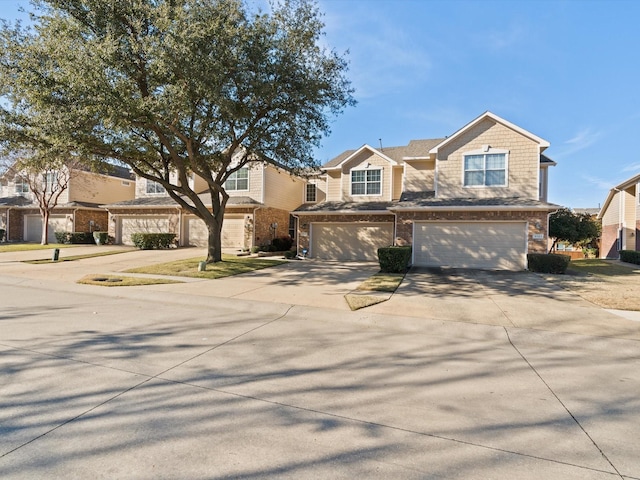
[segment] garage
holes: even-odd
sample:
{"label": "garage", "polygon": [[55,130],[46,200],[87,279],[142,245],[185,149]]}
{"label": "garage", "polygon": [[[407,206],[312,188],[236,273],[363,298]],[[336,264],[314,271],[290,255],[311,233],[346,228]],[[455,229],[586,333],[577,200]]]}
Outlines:
{"label": "garage", "polygon": [[311,247],[310,256],[318,259],[352,261],[377,261],[377,248],[393,244],[393,223],[311,223]]}
{"label": "garage", "polygon": [[414,227],[414,235],[413,264],[417,266],[446,266],[458,268],[497,269],[504,270],[521,270],[526,268],[527,234],[527,226],[525,222],[415,222]]}
{"label": "garage", "polygon": [[[42,216],[38,214],[39,215],[26,215],[24,225],[25,231],[24,238],[26,242],[41,242],[43,221],[42,223]],[[66,215],[51,215],[49,219],[48,242],[52,243],[56,243],[55,231],[64,232],[70,231],[68,227],[69,223],[67,219]]]}
{"label": "garage", "polygon": [[119,217],[119,224],[117,243],[121,243],[127,245],[132,245],[131,234],[136,233],[169,233],[169,218],[165,216],[145,216],[143,217]]}
{"label": "garage", "polygon": [[[222,248],[244,248],[244,216],[238,217],[225,217],[222,230]],[[204,222],[200,219],[196,217],[185,217],[186,225],[186,244],[190,246],[206,247],[208,242],[208,231]]]}

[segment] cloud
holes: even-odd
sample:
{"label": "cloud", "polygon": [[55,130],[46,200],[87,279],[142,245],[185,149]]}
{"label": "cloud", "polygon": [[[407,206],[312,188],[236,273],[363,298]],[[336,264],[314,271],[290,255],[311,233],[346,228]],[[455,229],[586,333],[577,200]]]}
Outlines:
{"label": "cloud", "polygon": [[558,159],[569,156],[588,148],[597,143],[602,136],[602,132],[589,128],[585,128],[575,134],[570,139],[566,140],[555,150],[554,157]]}
{"label": "cloud", "polygon": [[586,185],[590,185],[597,188],[601,190],[609,190],[616,185],[614,182],[608,180],[593,176],[583,174],[581,177]]}
{"label": "cloud", "polygon": [[491,31],[479,36],[478,40],[487,47],[492,50],[505,50],[519,45],[523,39],[527,38],[527,31],[521,23],[513,23],[508,27]]}
{"label": "cloud", "polygon": [[640,162],[637,162],[630,164],[622,168],[622,172],[640,172]]}

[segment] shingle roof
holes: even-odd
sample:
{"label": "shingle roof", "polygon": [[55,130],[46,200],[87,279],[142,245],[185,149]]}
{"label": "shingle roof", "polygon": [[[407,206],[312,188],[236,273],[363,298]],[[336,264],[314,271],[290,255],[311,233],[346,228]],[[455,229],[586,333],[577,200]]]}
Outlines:
{"label": "shingle roof", "polygon": [[26,198],[21,196],[15,196],[11,197],[6,197],[0,198],[0,206],[5,206],[9,207],[16,206],[23,206],[31,204],[32,202]]}
{"label": "shingle roof", "polygon": [[[176,207],[180,206],[168,195],[158,195],[160,196],[144,197],[105,205],[101,205],[108,208],[129,207]],[[248,196],[233,196],[228,199],[227,207],[250,205],[261,205],[261,203]],[[207,206],[211,206],[211,199],[208,193],[198,194],[201,201]],[[192,202],[184,197],[183,197],[190,203]]]}
{"label": "shingle roof", "polygon": [[352,212],[381,211],[386,210],[394,205],[397,202],[323,202],[314,204],[310,203],[301,205],[295,212]]}

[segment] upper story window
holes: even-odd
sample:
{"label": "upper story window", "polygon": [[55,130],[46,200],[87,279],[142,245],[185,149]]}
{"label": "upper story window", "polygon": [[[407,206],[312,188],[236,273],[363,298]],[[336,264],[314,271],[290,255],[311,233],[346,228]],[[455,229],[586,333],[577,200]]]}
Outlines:
{"label": "upper story window", "polygon": [[507,172],[507,161],[505,153],[485,153],[481,154],[464,155],[464,186],[468,187],[485,186],[506,186]]}
{"label": "upper story window", "polygon": [[159,183],[154,181],[150,180],[147,179],[146,184],[146,193],[149,194],[162,194],[166,192],[165,188]]}
{"label": "upper story window", "polygon": [[351,170],[351,195],[381,195],[382,189],[382,169],[372,169],[370,170]]}
{"label": "upper story window", "polygon": [[306,185],[305,196],[305,201],[309,203],[310,202],[316,202],[317,200],[317,186],[314,184],[308,184]]}
{"label": "upper story window", "polygon": [[28,183],[22,178],[16,176],[15,181],[15,192],[20,195],[22,194],[26,194],[30,191]]}
{"label": "upper story window", "polygon": [[249,176],[248,167],[243,167],[230,175],[225,183],[225,189],[229,191],[245,191],[249,189]]}
{"label": "upper story window", "polygon": [[45,191],[49,191],[50,192],[55,190],[57,185],[58,180],[58,176],[56,172],[47,172],[45,176]]}

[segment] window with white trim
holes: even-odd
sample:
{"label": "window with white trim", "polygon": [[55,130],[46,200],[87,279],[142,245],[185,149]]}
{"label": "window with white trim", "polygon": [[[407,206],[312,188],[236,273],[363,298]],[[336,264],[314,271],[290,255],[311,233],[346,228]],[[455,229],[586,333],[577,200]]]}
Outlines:
{"label": "window with white trim", "polygon": [[230,175],[226,181],[224,186],[225,190],[230,191],[244,191],[249,190],[249,180],[248,167],[243,167],[238,170]]}
{"label": "window with white trim", "polygon": [[351,170],[351,195],[381,195],[382,189],[382,169],[370,169],[366,170]]}
{"label": "window with white trim", "polygon": [[30,192],[29,186],[27,181],[20,177],[16,177],[14,181],[15,185],[15,190],[16,194],[26,194]]}
{"label": "window with white trim", "polygon": [[305,202],[309,203],[318,201],[317,200],[317,188],[316,184],[306,184],[305,197]]}
{"label": "window with white trim", "polygon": [[57,172],[47,172],[45,176],[45,191],[48,192],[52,192],[57,189],[58,177]]}
{"label": "window with white trim", "polygon": [[484,153],[482,154],[472,154],[464,156],[464,187],[491,186],[507,186],[507,162],[505,153]]}
{"label": "window with white trim", "polygon": [[146,193],[149,194],[162,194],[166,192],[164,187],[159,183],[155,181],[150,180],[146,180]]}

